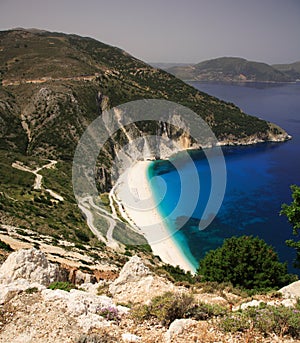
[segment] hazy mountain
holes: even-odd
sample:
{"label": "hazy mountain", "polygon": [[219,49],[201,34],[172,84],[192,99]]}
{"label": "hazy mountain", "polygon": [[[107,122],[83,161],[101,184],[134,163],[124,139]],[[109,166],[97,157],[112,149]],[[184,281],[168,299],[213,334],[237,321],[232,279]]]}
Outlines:
{"label": "hazy mountain", "polygon": [[291,75],[287,74],[283,71],[278,70],[271,66],[265,63],[249,61],[243,58],[231,57],[223,57],[201,62],[197,64],[185,66],[175,66],[166,70],[179,78],[185,80],[212,81],[249,81],[272,82],[285,82],[295,80]]}
{"label": "hazy mountain", "polygon": [[293,79],[300,79],[300,61],[295,62],[290,64],[276,64],[272,65],[272,67],[288,75]]}

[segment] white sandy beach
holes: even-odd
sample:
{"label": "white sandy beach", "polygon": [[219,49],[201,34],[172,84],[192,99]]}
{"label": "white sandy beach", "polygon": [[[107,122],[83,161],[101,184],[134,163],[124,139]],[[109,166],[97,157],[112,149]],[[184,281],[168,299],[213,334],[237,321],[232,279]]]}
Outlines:
{"label": "white sandy beach", "polygon": [[134,222],[144,235],[151,246],[154,254],[159,256],[165,262],[175,266],[178,265],[186,271],[196,272],[191,262],[187,259],[179,247],[170,236],[161,216],[158,211],[155,203],[152,197],[152,192],[147,177],[147,168],[151,162],[147,161],[139,161],[129,168],[120,177],[114,189],[114,193],[119,203],[121,204],[120,209],[124,217],[130,222]]}

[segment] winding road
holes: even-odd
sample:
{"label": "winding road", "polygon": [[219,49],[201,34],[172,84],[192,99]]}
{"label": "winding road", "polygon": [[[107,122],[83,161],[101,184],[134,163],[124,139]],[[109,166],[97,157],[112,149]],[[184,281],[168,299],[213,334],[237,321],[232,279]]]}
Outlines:
{"label": "winding road", "polygon": [[[17,161],[13,163],[12,162],[12,167],[19,170],[27,172],[32,173],[35,175],[35,179],[33,187],[36,190],[41,190],[42,188],[42,180],[43,176],[40,174],[38,174],[39,171],[45,168],[50,169],[48,168],[53,168],[57,162],[58,161],[52,160],[50,160],[50,163],[48,163],[34,170],[33,170],[27,166],[26,166],[21,162]],[[50,195],[51,196],[57,200],[61,201],[65,201],[63,197],[52,190],[50,189],[45,189]]]}

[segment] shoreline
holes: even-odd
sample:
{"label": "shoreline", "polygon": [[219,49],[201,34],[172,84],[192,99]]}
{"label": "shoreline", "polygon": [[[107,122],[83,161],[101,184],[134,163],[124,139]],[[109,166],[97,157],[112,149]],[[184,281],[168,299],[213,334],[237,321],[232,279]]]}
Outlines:
{"label": "shoreline", "polygon": [[114,188],[114,195],[119,205],[122,209],[122,215],[129,223],[133,223],[140,229],[140,233],[144,235],[152,249],[154,255],[158,255],[163,262],[176,266],[179,265],[183,270],[195,273],[196,269],[189,259],[187,258],[177,242],[171,236],[155,203],[147,176],[147,170],[152,161],[138,161],[125,171],[119,178]]}

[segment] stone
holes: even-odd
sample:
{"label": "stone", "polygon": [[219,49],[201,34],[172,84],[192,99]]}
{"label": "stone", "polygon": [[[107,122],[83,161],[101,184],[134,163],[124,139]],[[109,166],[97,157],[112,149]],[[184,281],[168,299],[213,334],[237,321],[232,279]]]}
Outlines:
{"label": "stone", "polygon": [[45,286],[48,286],[51,282],[58,281],[64,281],[62,273],[57,265],[51,263],[47,261],[45,254],[41,251],[34,248],[30,249],[22,249],[15,252],[11,253],[3,264],[0,268],[0,283],[9,283],[21,278],[25,279],[32,283],[35,282]]}
{"label": "stone", "polygon": [[123,342],[129,343],[134,342],[139,342],[141,341],[141,337],[137,336],[133,334],[128,333],[124,333],[123,335],[122,333],[122,338]]}
{"label": "stone", "polygon": [[[176,320],[172,322],[168,330],[165,334],[166,342],[169,343],[177,336],[181,334],[191,326],[196,325],[199,323],[195,320],[189,319],[176,319]],[[173,341],[176,342],[176,340]]]}
{"label": "stone", "polygon": [[37,283],[31,283],[25,279],[17,279],[11,283],[5,284],[0,284],[0,304],[3,304],[9,301],[18,294],[29,289],[34,289],[34,288],[40,291],[44,289],[45,289],[45,287]]}
{"label": "stone", "polygon": [[122,302],[147,303],[152,298],[165,292],[174,290],[174,285],[170,282],[153,274],[147,266],[145,266],[141,259],[137,256],[133,256],[124,266],[121,271],[118,278],[109,286],[109,291],[116,301]]}
{"label": "stone", "polygon": [[41,292],[44,301],[51,301],[58,302],[61,304],[63,303],[69,314],[76,318],[78,325],[83,328],[84,332],[88,332],[90,330],[95,328],[99,328],[111,325],[111,321],[107,321],[102,317],[96,313],[102,308],[107,308],[116,309],[117,313],[121,316],[128,313],[130,309],[126,307],[122,306],[116,306],[112,299],[106,296],[99,296],[92,294],[88,293],[84,291],[73,289],[69,292],[61,290],[52,290],[46,289]]}
{"label": "stone", "polygon": [[131,257],[129,261],[124,265],[117,279],[119,281],[116,283],[123,283],[137,281],[141,279],[141,277],[144,277],[152,274],[150,270],[147,266],[145,266],[140,257],[136,256]]}
{"label": "stone", "polygon": [[284,298],[292,298],[297,299],[295,298],[300,298],[300,280],[298,281],[296,281],[280,289],[278,292],[282,294]]}
{"label": "stone", "polygon": [[243,310],[249,307],[257,307],[264,301],[258,300],[252,300],[252,301],[245,303],[242,304],[236,308],[234,306],[233,311],[241,309],[242,310]]}

